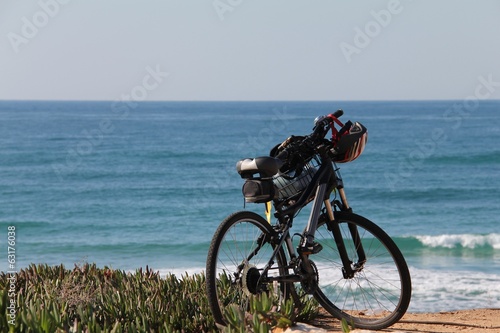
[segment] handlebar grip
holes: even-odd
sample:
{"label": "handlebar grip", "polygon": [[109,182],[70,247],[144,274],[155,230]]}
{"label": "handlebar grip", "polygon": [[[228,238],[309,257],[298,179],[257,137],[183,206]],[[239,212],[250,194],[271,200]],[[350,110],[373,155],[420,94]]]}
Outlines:
{"label": "handlebar grip", "polygon": [[338,109],[337,111],[333,113],[333,116],[337,118],[340,118],[344,113],[345,112],[341,109]]}
{"label": "handlebar grip", "polygon": [[286,149],[282,151],[276,156],[274,157],[283,161],[284,160],[288,157],[288,152]]}

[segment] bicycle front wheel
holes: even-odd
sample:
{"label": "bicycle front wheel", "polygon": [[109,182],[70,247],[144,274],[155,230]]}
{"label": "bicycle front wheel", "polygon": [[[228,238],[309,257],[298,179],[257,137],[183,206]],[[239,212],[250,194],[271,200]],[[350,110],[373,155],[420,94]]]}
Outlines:
{"label": "bicycle front wheel", "polygon": [[316,241],[323,245],[323,250],[316,255],[310,257],[315,263],[318,269],[319,283],[315,296],[318,301],[330,314],[339,319],[345,319],[347,323],[357,328],[378,330],[388,327],[398,321],[405,313],[409,305],[411,296],[411,283],[410,274],[404,257],[392,239],[378,226],[365,218],[355,214],[346,212],[335,212],[335,222],[339,226],[350,264],[354,272],[353,276],[346,276],[340,256],[339,251],[332,232],[331,222],[324,222],[318,226],[316,233]]}
{"label": "bicycle front wheel", "polygon": [[208,300],[216,323],[225,325],[223,313],[225,308],[230,305],[235,305],[243,311],[248,311],[249,307],[250,297],[265,292],[269,294],[272,302],[278,307],[283,299],[290,294],[291,283],[274,283],[268,278],[272,276],[283,276],[287,274],[286,257],[283,248],[278,249],[276,257],[267,273],[263,273],[263,268],[271,261],[273,252],[276,246],[273,242],[277,235],[269,223],[257,213],[242,211],[233,214],[226,218],[220,225],[213,237],[207,258],[206,277]]}

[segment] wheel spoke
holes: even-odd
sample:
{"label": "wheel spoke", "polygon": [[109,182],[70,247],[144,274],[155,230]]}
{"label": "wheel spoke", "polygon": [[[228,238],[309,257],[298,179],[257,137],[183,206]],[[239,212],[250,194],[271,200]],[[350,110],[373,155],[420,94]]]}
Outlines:
{"label": "wheel spoke", "polygon": [[[223,314],[226,307],[230,305],[236,305],[243,311],[248,311],[250,296],[264,292],[268,292],[274,296],[271,298],[277,307],[282,298],[288,296],[290,284],[278,283],[262,284],[268,279],[262,279],[263,268],[270,262],[275,247],[266,240],[271,239],[268,235],[275,232],[267,221],[255,213],[247,212],[240,212],[232,215],[222,222],[215,234],[210,247],[207,262],[207,289],[209,296],[209,303],[217,323],[224,324]],[[267,276],[276,276],[288,274],[287,261],[283,249],[280,249],[273,261],[274,263],[267,272]]]}
{"label": "wheel spoke", "polygon": [[[342,273],[343,265],[332,233],[325,224],[316,233],[316,240],[323,245],[323,250],[317,255],[311,257],[318,266],[319,276],[319,290],[316,294],[319,302],[325,309],[338,318],[344,318],[358,328],[377,329],[388,327],[398,320],[404,313],[408,306],[411,294],[411,285],[408,268],[401,253],[389,236],[373,223],[355,214],[335,212],[337,220],[349,260],[355,275],[351,278],[345,278]],[[362,261],[358,258],[359,246],[352,237],[349,224],[354,225],[364,252],[366,261]]]}

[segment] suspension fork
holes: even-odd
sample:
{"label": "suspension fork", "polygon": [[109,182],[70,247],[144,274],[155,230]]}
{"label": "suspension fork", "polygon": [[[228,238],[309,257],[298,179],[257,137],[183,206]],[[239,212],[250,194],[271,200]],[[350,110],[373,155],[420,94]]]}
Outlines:
{"label": "suspension fork", "polygon": [[[348,225],[353,241],[355,245],[359,260],[358,264],[362,264],[366,261],[366,257],[363,246],[362,245],[357,226],[349,223]],[[352,208],[349,206],[343,186],[342,186],[338,188],[338,189],[342,202],[343,206],[346,211],[352,212]]]}
{"label": "suspension fork", "polygon": [[[357,226],[349,223],[348,225],[353,241],[355,245],[359,260],[358,264],[359,263],[362,264],[366,261],[366,257],[359,234]],[[342,183],[342,186],[339,186],[338,189],[342,202],[343,208],[347,211],[352,212],[352,208],[349,206],[343,185]],[[330,208],[331,210],[331,206],[330,204]]]}
{"label": "suspension fork", "polygon": [[[355,276],[353,275],[362,269],[363,265],[366,261],[366,257],[357,226],[348,222],[348,227],[355,247],[358,258],[358,262],[354,263],[351,261],[347,252],[339,224],[335,219],[331,203],[327,198],[324,202],[327,212],[329,221],[327,225],[329,230],[333,233],[334,239],[336,243],[343,266],[342,273],[343,271],[344,278],[349,279]],[[347,205],[347,201],[345,197],[345,193],[341,187],[339,190],[343,204]]]}

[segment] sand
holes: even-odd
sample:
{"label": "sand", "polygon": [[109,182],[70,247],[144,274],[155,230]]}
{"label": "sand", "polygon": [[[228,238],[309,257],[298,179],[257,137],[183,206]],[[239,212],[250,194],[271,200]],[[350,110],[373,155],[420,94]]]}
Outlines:
{"label": "sand", "polygon": [[[389,328],[378,332],[407,332],[446,333],[450,332],[455,333],[477,333],[481,332],[494,333],[500,333],[500,309],[476,309],[472,310],[464,310],[434,313],[408,313],[396,324]],[[322,328],[329,332],[342,332],[340,322],[330,316],[321,315],[311,324],[316,327]],[[353,332],[360,332],[363,330],[354,330]],[[366,330],[362,332],[372,332]]]}

